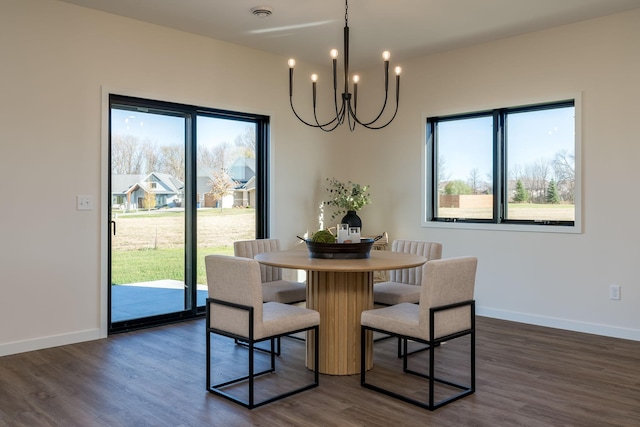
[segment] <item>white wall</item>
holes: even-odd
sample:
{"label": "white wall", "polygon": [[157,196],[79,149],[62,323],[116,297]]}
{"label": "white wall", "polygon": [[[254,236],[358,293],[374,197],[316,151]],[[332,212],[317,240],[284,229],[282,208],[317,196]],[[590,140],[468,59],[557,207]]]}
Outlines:
{"label": "white wall", "polygon": [[[363,163],[376,166],[375,171],[359,170],[356,179],[372,185],[374,204],[362,209],[362,216],[366,229],[387,230],[392,238],[413,238],[443,242],[443,256],[476,255],[480,258],[476,296],[479,314],[562,328],[640,340],[640,281],[635,267],[640,253],[637,241],[640,236],[640,223],[635,216],[640,210],[638,193],[640,150],[638,123],[640,91],[640,9],[630,12],[426,57],[403,64],[401,107],[400,116],[387,130],[377,133],[357,132],[357,142],[350,145],[353,154],[360,153]],[[525,105],[533,101],[544,101],[582,93],[582,164],[583,234],[559,234],[501,231],[424,228],[420,226],[421,204],[420,189],[425,116],[466,112],[496,107]],[[622,300],[609,301],[609,286],[612,282],[622,286]]]}
{"label": "white wall", "polygon": [[[101,281],[101,260],[106,232],[106,197],[102,200],[103,185],[101,167],[106,164],[101,155],[104,111],[102,94],[112,91],[122,94],[269,115],[271,119],[273,235],[296,235],[290,224],[297,224],[303,229],[315,225],[307,189],[317,187],[318,176],[310,166],[327,163],[326,137],[298,124],[289,109],[286,58],[276,56],[51,0],[3,0],[0,6],[0,51],[2,55],[0,70],[0,181],[4,197],[0,225],[0,355],[99,337],[105,316],[99,309],[106,306]],[[76,196],[80,194],[94,196],[94,211],[76,211]]]}
{"label": "white wall", "polygon": [[[4,197],[0,224],[0,355],[100,337],[103,330],[104,287],[101,282],[105,226],[102,173],[103,95],[105,91],[269,115],[271,119],[272,165],[272,235],[290,246],[296,242],[295,234],[317,227],[318,203],[323,199],[326,176],[372,184],[375,202],[361,211],[366,231],[388,231],[392,239],[413,237],[444,242],[444,256],[474,254],[480,258],[477,293],[479,313],[640,340],[640,286],[631,268],[639,253],[634,238],[640,234],[634,217],[622,222],[612,201],[625,199],[624,212],[632,215],[640,209],[635,193],[640,146],[635,135],[640,66],[636,45],[640,37],[640,11],[628,13],[415,60],[403,65],[403,93],[399,118],[386,130],[324,133],[303,126],[290,114],[287,97],[287,59],[51,0],[4,0],[0,6],[0,94],[0,180]],[[421,153],[424,116],[491,106],[516,105],[525,100],[579,91],[583,92],[584,233],[578,235],[430,229],[420,226]],[[96,207],[90,212],[75,211],[77,194],[94,195]],[[608,301],[608,283],[622,284],[622,301]],[[351,166],[344,158],[359,158],[361,167]],[[307,90],[296,91],[301,104]],[[498,64],[505,77],[493,74]],[[303,64],[296,73],[308,75]]]}

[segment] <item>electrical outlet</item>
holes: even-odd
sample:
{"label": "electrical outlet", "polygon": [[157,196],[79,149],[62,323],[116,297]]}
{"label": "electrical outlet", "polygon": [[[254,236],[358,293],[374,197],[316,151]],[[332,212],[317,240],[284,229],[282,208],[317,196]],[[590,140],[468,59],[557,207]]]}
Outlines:
{"label": "electrical outlet", "polygon": [[621,289],[620,285],[615,284],[611,284],[609,288],[610,299],[613,300],[620,300],[621,298]]}

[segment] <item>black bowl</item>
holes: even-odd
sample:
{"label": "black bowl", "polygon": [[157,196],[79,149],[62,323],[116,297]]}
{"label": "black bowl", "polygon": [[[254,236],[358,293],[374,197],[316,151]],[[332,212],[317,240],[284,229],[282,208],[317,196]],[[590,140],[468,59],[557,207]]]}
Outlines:
{"label": "black bowl", "polygon": [[372,247],[375,239],[367,238],[362,238],[360,243],[328,243],[314,242],[310,240],[305,240],[309,251],[310,258],[333,259],[362,259],[369,258]]}

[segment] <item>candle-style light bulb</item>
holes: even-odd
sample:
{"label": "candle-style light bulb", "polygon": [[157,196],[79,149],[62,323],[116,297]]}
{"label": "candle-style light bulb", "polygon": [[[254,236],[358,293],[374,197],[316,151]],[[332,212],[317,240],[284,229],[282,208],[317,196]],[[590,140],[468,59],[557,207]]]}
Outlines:
{"label": "candle-style light bulb", "polygon": [[290,99],[293,95],[293,76],[294,72],[295,60],[292,58],[288,60],[289,72],[289,93]]}
{"label": "candle-style light bulb", "polygon": [[312,85],[312,104],[315,112],[316,103],[317,95],[316,97],[317,89],[317,83],[318,75],[314,73],[314,74],[311,75]]}
{"label": "candle-style light bulb", "polygon": [[396,75],[400,75],[402,69],[400,69],[402,68],[398,66],[394,68],[396,69],[394,70]]}
{"label": "candle-style light bulb", "polygon": [[330,55],[332,59],[336,59],[338,56],[338,51],[337,49],[333,49],[330,51]]}
{"label": "candle-style light bulb", "polygon": [[390,53],[389,51],[385,51],[382,53],[382,57],[384,61],[389,61],[390,57]]}
{"label": "candle-style light bulb", "polygon": [[354,93],[353,98],[353,104],[354,114],[357,109],[358,89],[358,83],[360,79],[359,75],[353,75],[353,82],[354,84],[353,89]]}

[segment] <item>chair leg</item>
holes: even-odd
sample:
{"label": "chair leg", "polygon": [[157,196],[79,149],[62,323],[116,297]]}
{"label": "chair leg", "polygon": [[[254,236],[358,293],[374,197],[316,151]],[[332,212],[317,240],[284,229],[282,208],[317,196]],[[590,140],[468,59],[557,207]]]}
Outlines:
{"label": "chair leg", "polygon": [[[435,367],[436,349],[441,342],[431,342],[416,340],[427,346],[411,352],[408,351],[408,343],[409,339],[405,337],[397,336],[399,349],[402,354],[403,364],[403,372],[409,374],[426,379],[428,383],[428,397],[426,401],[419,401],[409,396],[400,394],[394,391],[366,382],[366,355],[364,338],[361,339],[361,366],[360,381],[362,386],[431,411],[475,392],[475,328],[472,328],[468,333],[456,336],[458,338],[467,334],[471,335],[470,363],[471,384],[470,386],[459,384],[440,378],[436,378]],[[428,374],[426,374],[410,369],[408,363],[409,356],[415,353],[424,351],[429,350]],[[435,401],[435,382],[451,387],[459,389],[459,392],[441,400]],[[363,338],[366,332],[369,328],[362,326],[361,332]],[[381,330],[372,329],[376,332],[385,332]]]}
{"label": "chair leg", "polygon": [[[253,409],[258,407],[292,395],[319,386],[319,325],[299,332],[303,332],[307,330],[315,330],[315,364],[313,378],[313,382],[300,387],[257,402],[255,398],[255,380],[259,377],[263,375],[275,372],[276,366],[276,346],[280,346],[280,336],[267,339],[270,347],[270,351],[257,347],[255,341],[241,342],[239,344],[248,349],[248,375],[234,378],[224,382],[216,384],[211,384],[212,375],[211,368],[211,352],[210,348],[211,340],[210,334],[214,333],[207,330],[207,349],[206,353],[207,359],[206,373],[207,381],[207,390],[211,393],[225,398],[249,409]],[[244,382],[248,387],[248,400],[243,400],[224,391],[223,387]],[[270,368],[260,372],[255,372],[255,355],[257,351],[268,351],[270,354]]]}
{"label": "chair leg", "polygon": [[[248,399],[249,408],[254,408],[254,344],[252,340],[249,344],[249,361],[248,359],[249,365],[249,401]],[[273,359],[273,352],[272,350],[271,355]]]}
{"label": "chair leg", "polygon": [[[360,382],[363,387],[366,382],[366,348],[365,341],[366,327],[361,325],[361,340],[360,347],[361,351],[360,352],[361,356],[360,377]],[[371,345],[375,345],[375,341]]]}
{"label": "chair leg", "polygon": [[[211,386],[211,348],[210,350],[211,342],[211,333],[208,331],[206,331],[206,380],[207,390],[209,390]],[[207,321],[208,323],[208,318]]]}

